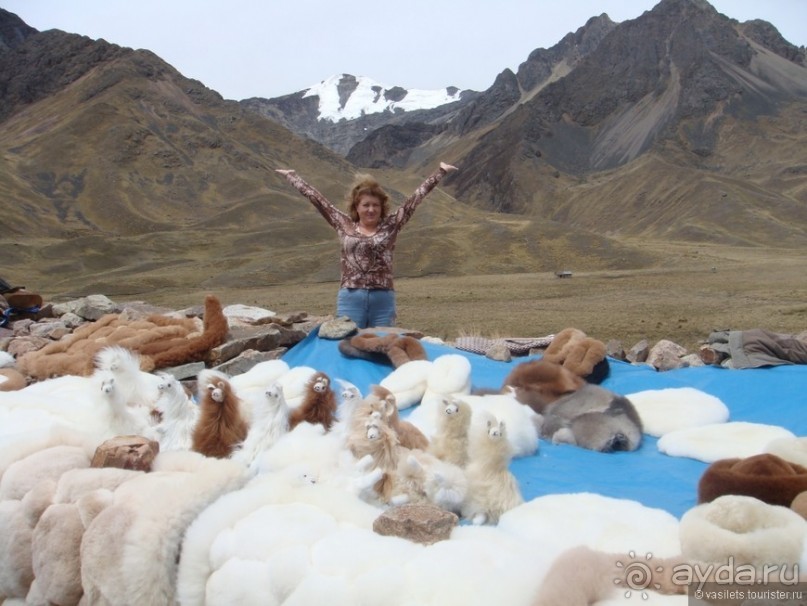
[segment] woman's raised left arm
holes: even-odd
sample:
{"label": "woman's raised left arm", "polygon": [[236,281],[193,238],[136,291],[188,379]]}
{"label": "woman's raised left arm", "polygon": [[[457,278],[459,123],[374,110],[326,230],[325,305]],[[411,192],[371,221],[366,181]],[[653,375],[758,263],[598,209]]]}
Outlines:
{"label": "woman's raised left arm", "polygon": [[414,193],[407,198],[396,213],[398,222],[402,225],[406,223],[411,217],[417,207],[427,194],[431,192],[443,178],[447,173],[457,170],[456,166],[441,162],[439,168],[434,172],[416,189]]}

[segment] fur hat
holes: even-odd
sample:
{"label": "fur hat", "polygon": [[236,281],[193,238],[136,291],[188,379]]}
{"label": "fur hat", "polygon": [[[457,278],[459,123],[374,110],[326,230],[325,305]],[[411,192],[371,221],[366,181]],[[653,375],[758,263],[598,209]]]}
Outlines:
{"label": "fur hat", "polygon": [[381,336],[375,333],[365,332],[340,341],[338,348],[342,354],[348,357],[359,358],[379,363],[390,363],[396,368],[412,360],[428,360],[426,352],[419,340],[411,336],[392,334]]}
{"label": "fur hat", "polygon": [[610,370],[606,356],[606,345],[600,341],[587,336],[583,331],[575,328],[566,328],[559,332],[554,338],[543,354],[543,359],[552,362],[559,364],[591,383],[600,384],[608,375]]}
{"label": "fur hat", "polygon": [[699,505],[689,510],[682,516],[679,527],[679,536],[683,555],[686,559],[702,562],[726,564],[730,557],[737,564],[748,564],[761,568],[772,563],[793,565],[800,561],[807,529],[807,521],[789,508],[767,504],[753,497],[736,495],[724,495],[709,503]]}
{"label": "fur hat", "polygon": [[807,490],[807,468],[787,461],[774,454],[765,453],[744,458],[735,458],[718,460],[711,464],[701,476],[698,486],[698,502],[703,503],[712,501],[720,496],[729,494],[751,496],[769,504],[789,507],[798,494]]}

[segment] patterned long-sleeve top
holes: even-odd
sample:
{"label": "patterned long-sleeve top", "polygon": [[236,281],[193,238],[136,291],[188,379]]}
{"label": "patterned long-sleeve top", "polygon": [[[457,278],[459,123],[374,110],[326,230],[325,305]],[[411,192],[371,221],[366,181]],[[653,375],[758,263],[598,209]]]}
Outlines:
{"label": "patterned long-sleeve top", "polygon": [[317,190],[306,182],[294,172],[290,172],[285,175],[288,182],[310,201],[337,232],[341,245],[341,275],[340,288],[393,289],[393,253],[399,232],[409,220],[417,207],[428,193],[432,191],[445,175],[446,171],[441,167],[428,177],[403,204],[379,223],[377,230],[372,236],[366,236],[359,231],[359,223],[353,221],[348,214],[338,209]]}

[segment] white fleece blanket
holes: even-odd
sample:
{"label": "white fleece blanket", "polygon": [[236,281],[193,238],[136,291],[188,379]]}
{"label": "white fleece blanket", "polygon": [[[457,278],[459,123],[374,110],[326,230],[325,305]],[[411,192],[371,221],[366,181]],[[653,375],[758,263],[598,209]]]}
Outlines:
{"label": "white fleece blanket", "polygon": [[504,514],[497,527],[457,526],[449,540],[426,546],[373,533],[372,522],[381,511],[341,490],[276,475],[256,477],[245,489],[225,495],[205,510],[189,528],[184,541],[178,575],[177,597],[182,605],[261,604],[352,604],[487,605],[496,603],[529,606],[552,560],[565,549],[580,543],[615,553],[644,552],[665,556],[678,554],[678,521],[673,515],[629,501],[613,499],[591,494],[555,495],[538,498]]}
{"label": "white fleece blanket", "polygon": [[626,394],[641,418],[644,433],[658,437],[677,430],[700,426],[726,422],[729,418],[729,408],[718,398],[692,387],[647,390]]}
{"label": "white fleece blanket", "polygon": [[764,453],[772,441],[785,438],[792,439],[796,437],[791,431],[778,426],[746,422],[728,422],[728,423],[708,425],[678,430],[666,434],[659,439],[657,444],[658,450],[670,456],[687,457],[710,463],[724,458],[743,458]]}

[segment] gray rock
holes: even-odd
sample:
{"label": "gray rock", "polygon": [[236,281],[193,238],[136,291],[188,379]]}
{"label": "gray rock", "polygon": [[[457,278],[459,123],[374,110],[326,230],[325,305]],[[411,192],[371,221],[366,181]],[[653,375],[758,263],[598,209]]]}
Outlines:
{"label": "gray rock", "polygon": [[373,522],[373,530],[378,534],[386,536],[397,536],[418,543],[428,545],[450,538],[452,530],[458,523],[458,515],[431,504],[418,503],[416,504],[407,504],[388,509]]}
{"label": "gray rock", "polygon": [[508,362],[512,362],[512,354],[505,343],[494,343],[485,353],[486,358],[497,361]]}
{"label": "gray rock", "polygon": [[358,328],[356,324],[346,316],[342,316],[323,322],[320,326],[318,336],[325,339],[340,340],[357,332]]}
{"label": "gray rock", "polygon": [[150,471],[152,463],[159,452],[159,442],[140,436],[117,436],[104,442],[97,447],[91,462],[93,468],[110,467],[143,471]]}
{"label": "gray rock", "polygon": [[67,312],[60,315],[59,318],[62,323],[69,328],[74,329],[80,326],[85,323],[85,320],[76,314],[72,312]]}
{"label": "gray rock", "polygon": [[240,325],[255,326],[271,323],[277,315],[276,312],[257,307],[238,304],[230,305],[223,308],[223,313],[227,318],[230,326],[236,326]]}
{"label": "gray rock", "polygon": [[54,321],[45,321],[34,324],[30,327],[30,334],[33,336],[43,337],[53,340],[58,340],[72,332],[72,330],[59,320]]}
{"label": "gray rock", "polygon": [[682,356],[687,355],[687,350],[683,347],[669,340],[662,339],[653,346],[647,356],[646,362],[660,371],[670,370],[683,367]]}
{"label": "gray rock", "polygon": [[637,343],[627,352],[626,357],[627,361],[634,363],[644,363],[647,359],[649,351],[649,342],[645,339],[643,339]]}
{"label": "gray rock", "polygon": [[159,371],[172,375],[179,381],[195,377],[205,368],[204,362],[191,362],[193,363],[184,364],[179,366],[168,368],[163,368]]}
{"label": "gray rock", "polygon": [[117,313],[121,310],[114,302],[104,295],[96,294],[62,303],[54,304],[51,309],[55,317],[59,317],[67,313],[73,313],[81,317],[86,320],[97,320],[104,315],[111,313]]}
{"label": "gray rock", "polygon": [[606,356],[616,359],[624,361],[626,360],[626,353],[623,346],[621,341],[616,339],[610,339],[606,344]]}
{"label": "gray rock", "polygon": [[271,351],[286,346],[290,346],[304,339],[307,334],[302,331],[286,328],[279,325],[270,325],[258,327],[236,326],[231,329],[229,340],[223,344],[210,350],[205,360],[212,366],[218,366],[234,358],[246,350]]}
{"label": "gray rock", "polygon": [[6,349],[7,352],[13,355],[18,359],[25,354],[34,351],[38,351],[53,341],[42,337],[23,336],[13,338]]}
{"label": "gray rock", "polygon": [[281,347],[270,351],[258,351],[250,349],[244,351],[234,358],[218,366],[213,368],[230,376],[235,376],[245,373],[258,363],[270,360],[279,359],[289,349]]}
{"label": "gray rock", "polygon": [[691,353],[681,357],[681,362],[684,367],[694,367],[705,366],[705,363],[697,353]]}

